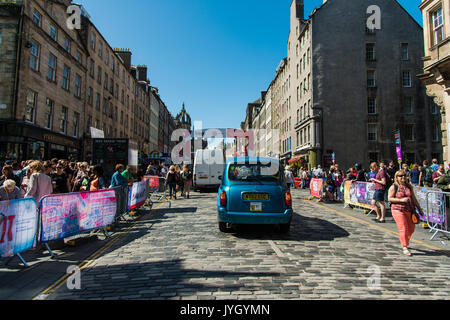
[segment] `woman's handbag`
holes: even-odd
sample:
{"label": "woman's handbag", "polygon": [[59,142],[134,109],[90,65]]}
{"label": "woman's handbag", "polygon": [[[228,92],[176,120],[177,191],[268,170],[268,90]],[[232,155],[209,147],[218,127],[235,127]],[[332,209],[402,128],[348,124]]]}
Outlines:
{"label": "woman's handbag", "polygon": [[418,224],[419,224],[421,220],[419,215],[416,210],[416,208],[414,208],[412,214],[412,222],[417,225]]}

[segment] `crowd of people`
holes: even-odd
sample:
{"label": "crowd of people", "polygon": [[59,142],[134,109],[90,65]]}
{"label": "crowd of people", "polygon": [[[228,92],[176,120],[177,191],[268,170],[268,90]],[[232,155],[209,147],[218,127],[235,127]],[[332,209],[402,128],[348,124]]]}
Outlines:
{"label": "crowd of people", "polygon": [[[420,221],[418,214],[425,215],[414,193],[413,186],[439,189],[445,192],[450,192],[450,163],[446,167],[434,158],[431,163],[427,160],[423,161],[422,165],[416,164],[403,164],[400,169],[392,160],[388,163],[384,161],[370,163],[369,170],[365,170],[361,164],[357,163],[344,173],[337,164],[332,166],[326,171],[320,165],[310,170],[301,167],[296,174],[301,180],[301,188],[308,188],[310,180],[314,178],[323,179],[326,198],[331,201],[344,201],[343,190],[345,181],[369,182],[374,184],[373,188],[375,190],[371,204],[377,216],[373,221],[377,223],[386,223],[386,215],[388,204],[399,232],[403,253],[408,256],[412,255],[408,248],[411,237],[415,230],[415,224]],[[287,184],[294,182],[294,167],[286,167],[285,173]]]}
{"label": "crowd of people", "polygon": [[0,184],[0,201],[4,201],[31,197],[35,198],[38,205],[42,197],[52,194],[61,194],[84,191],[94,191],[121,186],[132,186],[134,182],[141,181],[146,174],[164,178],[166,187],[170,189],[171,196],[176,199],[177,192],[181,192],[181,196],[189,199],[193,174],[190,166],[186,165],[182,169],[178,166],[172,166],[168,167],[164,164],[154,164],[146,166],[126,166],[122,164],[117,164],[114,173],[109,180],[104,174],[104,168],[100,165],[91,166],[86,162],[70,162],[66,160],[53,159],[49,161],[30,160],[21,162],[13,161],[8,161],[0,165],[1,169]]}

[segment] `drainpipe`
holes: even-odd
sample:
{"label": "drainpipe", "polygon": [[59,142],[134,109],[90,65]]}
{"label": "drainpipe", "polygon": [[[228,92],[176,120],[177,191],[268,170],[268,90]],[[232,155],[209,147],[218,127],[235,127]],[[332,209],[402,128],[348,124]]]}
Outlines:
{"label": "drainpipe", "polygon": [[19,76],[21,61],[22,54],[23,38],[24,13],[24,5],[25,7],[24,3],[21,7],[21,11],[19,21],[19,27],[17,43],[16,62],[15,78],[14,89],[14,100],[12,106],[12,119],[16,121],[16,114],[18,99]]}

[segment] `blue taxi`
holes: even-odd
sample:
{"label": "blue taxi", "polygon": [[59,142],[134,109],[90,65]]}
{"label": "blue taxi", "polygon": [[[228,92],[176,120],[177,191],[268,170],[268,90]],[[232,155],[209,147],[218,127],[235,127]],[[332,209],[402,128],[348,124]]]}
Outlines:
{"label": "blue taxi", "polygon": [[285,181],[284,172],[280,162],[276,159],[259,157],[236,157],[228,160],[222,178],[221,176],[222,183],[219,189],[217,202],[218,208],[218,221],[220,232],[228,232],[230,224],[272,224],[280,225],[281,232],[289,232],[293,213],[292,206],[292,198]]}

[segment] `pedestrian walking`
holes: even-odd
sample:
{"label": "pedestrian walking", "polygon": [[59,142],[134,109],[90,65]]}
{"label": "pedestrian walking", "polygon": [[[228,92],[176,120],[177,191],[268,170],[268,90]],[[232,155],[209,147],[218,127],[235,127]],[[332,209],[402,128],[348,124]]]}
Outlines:
{"label": "pedestrian walking", "polygon": [[181,197],[185,196],[184,195],[184,183],[182,179],[181,173],[181,169],[180,169],[179,165],[177,165],[175,166],[176,178],[176,190],[181,192]]}
{"label": "pedestrian walking", "polygon": [[334,201],[335,197],[336,186],[335,177],[335,167],[333,166],[331,166],[329,171],[326,177],[326,181],[328,194],[329,198],[330,201]]}
{"label": "pedestrian walking", "polygon": [[414,194],[412,187],[407,180],[406,171],[400,170],[394,175],[394,185],[389,190],[389,200],[392,204],[391,211],[392,209],[392,215],[396,223],[400,235],[400,239],[404,254],[408,256],[412,255],[408,248],[409,246],[410,240],[415,230],[415,225],[413,222],[412,215],[416,215],[416,208],[422,216],[424,214]]}
{"label": "pedestrian walking", "polygon": [[185,198],[189,199],[190,197],[190,190],[192,183],[192,172],[189,167],[188,165],[184,165],[182,174],[181,174],[184,185],[184,194]]}
{"label": "pedestrian walking", "polygon": [[290,166],[287,166],[286,165],[284,174],[285,174],[286,183],[289,189],[292,188],[293,185],[295,180],[294,181],[294,176],[291,170]]}
{"label": "pedestrian walking", "polygon": [[53,193],[52,181],[50,177],[44,173],[45,169],[43,165],[40,161],[33,161],[30,165],[32,172],[30,179],[28,190],[24,197],[26,198],[33,197],[36,201],[39,209],[40,200],[45,196]]}
{"label": "pedestrian walking", "polygon": [[419,179],[420,173],[418,164],[413,164],[412,168],[410,172],[410,183],[415,186],[419,186]]}
{"label": "pedestrian walking", "polygon": [[374,221],[378,223],[385,223],[386,211],[385,203],[386,181],[387,180],[385,171],[381,167],[379,168],[377,163],[375,162],[371,164],[372,170],[377,172],[376,178],[369,179],[374,183],[374,189],[375,191],[372,202],[373,209],[376,211],[377,217]]}
{"label": "pedestrian walking", "polygon": [[428,160],[424,160],[423,163],[423,164],[419,178],[419,182],[420,186],[427,187],[431,188],[433,185],[433,175],[434,171],[433,170],[429,165],[429,164]]}
{"label": "pedestrian walking", "polygon": [[176,177],[176,171],[175,166],[171,166],[169,169],[169,171],[166,176],[166,184],[169,188],[169,196],[172,201],[173,197],[176,201],[177,198],[176,191],[177,182]]}

